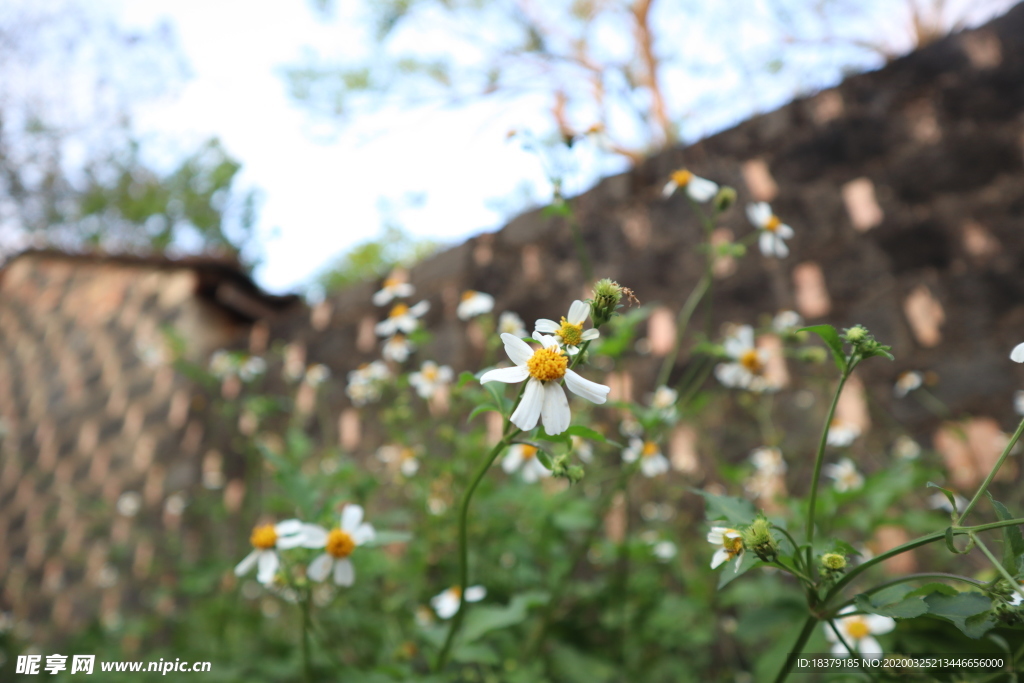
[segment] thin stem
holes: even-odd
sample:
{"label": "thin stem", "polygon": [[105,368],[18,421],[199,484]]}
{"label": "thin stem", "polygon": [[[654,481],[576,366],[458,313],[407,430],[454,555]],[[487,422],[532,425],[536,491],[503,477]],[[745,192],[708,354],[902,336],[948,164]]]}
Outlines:
{"label": "thin stem", "polygon": [[692,315],[711,285],[711,276],[706,271],[680,311],[677,321],[675,338],[672,349],[666,356],[662,364],[655,386],[662,386],[666,384],[680,352],[683,337]]}
{"label": "thin stem", "polygon": [[818,487],[829,431],[840,396],[855,363],[850,363],[841,376],[840,380],[827,415],[825,423],[820,439],[815,462],[809,496],[809,502],[806,526],[806,536],[809,546],[807,550],[807,567],[810,571],[812,562],[814,526]]}
{"label": "thin stem", "polygon": [[999,458],[977,491],[960,516],[958,521],[961,523],[973,509],[979,501],[998,472],[1004,462],[1009,455],[1014,446],[1024,433],[1024,419],[1022,419],[1017,429],[1007,444]]}
{"label": "thin stem", "polygon": [[[829,627],[837,637],[839,641],[851,656],[853,656],[860,653],[855,648],[851,647],[837,627],[834,619],[829,619],[827,623]],[[863,664],[860,658],[856,656],[855,660],[858,668],[863,669]],[[872,680],[875,680],[875,676],[871,676]]]}
{"label": "thin stem", "polygon": [[309,600],[310,596],[307,590],[300,603],[302,622],[301,648],[303,664],[304,676],[307,683],[312,683],[313,679],[310,657],[309,637],[310,631]]}
{"label": "thin stem", "polygon": [[1024,592],[1021,588],[1019,583],[1012,577],[1003,565],[986,546],[975,534],[971,533],[970,535],[972,539],[1002,576],[1014,589],[1021,597],[1024,597]]}
{"label": "thin stem", "polygon": [[797,658],[804,648],[819,620],[814,614],[809,614],[801,631],[796,641],[792,647],[781,669],[775,679],[775,683],[781,683],[786,680]]}

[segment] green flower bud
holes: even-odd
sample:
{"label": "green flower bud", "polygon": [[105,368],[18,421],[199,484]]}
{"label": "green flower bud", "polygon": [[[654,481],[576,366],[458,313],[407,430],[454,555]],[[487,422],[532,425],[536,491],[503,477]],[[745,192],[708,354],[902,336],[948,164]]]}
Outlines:
{"label": "green flower bud", "polygon": [[736,201],[737,197],[737,193],[734,188],[727,186],[722,186],[713,199],[713,204],[717,212],[721,213],[730,208]]}
{"label": "green flower bud", "polygon": [[829,572],[841,572],[845,570],[847,563],[845,556],[837,553],[825,553],[821,558],[821,562],[824,568]]}
{"label": "green flower bud", "polygon": [[891,347],[878,343],[866,328],[861,325],[857,325],[844,331],[843,338],[853,347],[854,353],[865,359],[875,356],[884,356],[892,360]]}
{"label": "green flower bud", "polygon": [[869,337],[869,333],[867,329],[860,325],[855,326],[844,330],[844,337],[846,341],[854,345]]}
{"label": "green flower bud", "polygon": [[616,281],[606,278],[597,282],[594,287],[591,303],[591,315],[595,328],[607,323],[613,316],[621,301],[623,294],[623,289]]}
{"label": "green flower bud", "polygon": [[751,524],[742,531],[743,546],[755,553],[761,561],[772,562],[778,557],[779,545],[771,530],[771,523],[765,518],[759,515]]}

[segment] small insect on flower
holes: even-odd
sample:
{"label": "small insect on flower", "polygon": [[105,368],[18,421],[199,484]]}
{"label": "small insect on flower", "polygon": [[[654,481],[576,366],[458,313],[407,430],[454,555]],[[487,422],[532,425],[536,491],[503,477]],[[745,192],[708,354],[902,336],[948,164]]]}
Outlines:
{"label": "small insect on flower", "polygon": [[848,458],[842,458],[838,464],[829,464],[824,466],[823,471],[826,475],[834,480],[834,487],[836,491],[841,493],[845,492],[858,490],[863,486],[864,482],[863,476],[859,473],[853,461]]}
{"label": "small insect on flower", "polygon": [[568,356],[563,355],[556,339],[542,335],[537,336],[543,347],[536,351],[522,340],[507,333],[501,335],[506,354],[515,363],[514,367],[489,370],[480,379],[481,383],[496,381],[507,383],[527,382],[521,401],[509,420],[520,429],[526,431],[532,430],[540,420],[549,435],[559,434],[568,429],[571,419],[569,404],[560,383],[563,379],[570,391],[596,404],[605,404],[610,388],[585,379],[568,368]]}
{"label": "small insect on flower", "polygon": [[515,313],[510,311],[504,311],[499,317],[497,328],[497,333],[502,334],[507,333],[519,338],[526,337],[528,333],[525,328],[525,324],[521,317]]}
{"label": "small insect on flower", "polygon": [[533,483],[544,477],[550,477],[551,473],[537,458],[537,448],[527,444],[512,444],[502,462],[502,468],[506,473],[510,474],[518,470],[523,481],[527,483]]}
{"label": "small insect on flower", "polygon": [[[878,656],[884,654],[881,646],[873,636],[891,632],[895,628],[896,622],[893,618],[871,614],[855,614],[850,616],[836,618],[833,623],[846,642],[858,653],[862,656]],[[826,638],[833,643],[831,653],[836,656],[848,656],[852,654],[834,632],[831,624],[827,623],[824,625]],[[840,615],[849,614],[856,611],[857,607],[850,605],[839,612]]]}
{"label": "small insect on flower", "polygon": [[480,585],[467,588],[464,593],[459,586],[450,587],[430,600],[431,605],[440,619],[449,619],[457,613],[460,605],[460,598],[467,602],[478,602],[486,597],[487,589]]}
{"label": "small insect on flower", "polygon": [[307,576],[313,581],[324,581],[333,572],[334,583],[340,586],[352,586],[355,576],[354,568],[349,557],[355,548],[375,538],[375,529],[370,525],[363,522],[364,509],[359,505],[349,504],[342,511],[340,526],[329,531],[317,525],[307,524],[302,526],[303,547],[321,548],[325,551],[313,560],[307,569]]}
{"label": "small insect on flower", "polygon": [[656,442],[634,438],[630,440],[629,446],[622,451],[623,462],[630,463],[636,462],[639,458],[641,472],[648,478],[654,477],[669,472],[670,464],[667,458],[661,453],[661,449]]}
{"label": "small insect on flower", "polygon": [[667,198],[680,189],[684,189],[689,197],[697,202],[705,202],[711,200],[719,190],[719,186],[711,181],[697,176],[685,169],[678,169],[671,174],[670,179],[663,188],[662,195]]}
{"label": "small insect on flower", "polygon": [[432,397],[438,389],[450,383],[453,377],[453,372],[450,366],[439,366],[435,361],[423,361],[420,371],[409,374],[409,383],[414,387],[421,398],[428,399]]}
{"label": "small insect on flower", "polygon": [[851,445],[861,434],[861,429],[856,425],[836,418],[831,421],[827,438],[827,444],[831,446],[844,447]]}
{"label": "small insect on flower", "polygon": [[383,337],[389,337],[398,332],[409,334],[415,331],[419,324],[418,318],[422,317],[430,308],[429,302],[424,300],[411,307],[403,303],[399,303],[393,306],[386,319],[377,323],[375,330],[377,335]]}
{"label": "small insect on flower", "polygon": [[768,367],[769,351],[756,348],[753,328],[747,324],[736,328],[732,335],[726,338],[723,345],[725,353],[733,362],[719,364],[715,369],[715,376],[723,385],[733,388],[740,388],[759,393],[778,389],[767,378],[766,374]]}
{"label": "small insect on flower", "polygon": [[391,302],[393,299],[409,297],[415,292],[414,286],[406,282],[402,277],[392,276],[383,281],[382,289],[375,293],[372,298],[372,302],[377,306],[384,306]]}
{"label": "small insect on flower", "polygon": [[742,559],[742,554],[744,549],[741,532],[735,529],[721,526],[713,526],[707,536],[707,541],[718,547],[711,561],[711,568],[714,569],[734,558],[737,560],[734,571],[737,573]]}
{"label": "small insect on flower", "polygon": [[273,524],[261,525],[254,528],[250,537],[250,542],[254,549],[234,568],[235,576],[243,576],[257,565],[257,580],[262,584],[267,585],[271,583],[280,565],[280,559],[276,550],[297,548],[303,545],[303,523],[297,519],[292,519]]}
{"label": "small insect on flower", "polygon": [[538,319],[535,324],[535,333],[541,333],[554,336],[569,355],[576,355],[583,342],[594,340],[600,337],[599,331],[593,328],[583,331],[583,325],[590,314],[591,306],[580,300],[576,300],[571,304],[567,317],[562,317],[560,323],[547,319]]}
{"label": "small insect on flower", "polygon": [[401,333],[396,333],[387,339],[382,348],[382,355],[385,359],[390,360],[396,363],[403,363],[407,360],[416,346],[411,342]]}
{"label": "small insect on flower", "polygon": [[492,312],[495,301],[492,295],[481,292],[470,290],[462,292],[460,303],[458,304],[456,312],[459,319],[465,321],[477,316]]}
{"label": "small insect on flower", "polygon": [[785,241],[793,237],[794,231],[789,225],[783,224],[779,218],[772,212],[770,205],[765,202],[747,204],[747,214],[750,221],[761,233],[759,239],[759,246],[763,256],[782,258],[788,257],[789,251]]}
{"label": "small insect on flower", "polygon": [[897,398],[902,398],[906,396],[911,392],[921,387],[923,383],[923,378],[920,372],[914,371],[906,371],[899,374],[893,388],[893,395]]}

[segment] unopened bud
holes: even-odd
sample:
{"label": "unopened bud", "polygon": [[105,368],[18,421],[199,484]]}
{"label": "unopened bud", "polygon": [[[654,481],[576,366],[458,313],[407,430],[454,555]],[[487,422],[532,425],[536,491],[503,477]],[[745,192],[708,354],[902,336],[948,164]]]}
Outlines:
{"label": "unopened bud", "polygon": [[779,552],[779,545],[771,530],[771,523],[762,516],[758,516],[742,533],[743,545],[757,555],[760,560],[767,562],[774,562]]}
{"label": "unopened bud", "polygon": [[841,572],[847,567],[847,561],[844,555],[836,553],[825,553],[821,558],[821,563],[826,570],[830,572]]}
{"label": "unopened bud", "polygon": [[730,208],[736,201],[737,197],[737,193],[734,188],[727,186],[722,186],[714,197],[713,202],[716,211],[723,212]]}
{"label": "unopened bud", "polygon": [[612,318],[620,304],[623,294],[623,289],[616,281],[606,278],[596,282],[593,291],[593,297],[591,301],[591,316],[595,329],[606,323]]}

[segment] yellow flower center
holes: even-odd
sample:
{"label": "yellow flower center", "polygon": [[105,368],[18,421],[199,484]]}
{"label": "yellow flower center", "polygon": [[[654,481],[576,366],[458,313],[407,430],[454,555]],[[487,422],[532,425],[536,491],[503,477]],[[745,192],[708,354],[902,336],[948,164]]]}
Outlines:
{"label": "yellow flower center", "polygon": [[781,220],[774,214],[769,217],[764,226],[764,230],[771,232],[776,232],[781,225]]}
{"label": "yellow flower center", "polygon": [[461,298],[462,301],[466,301],[474,298],[477,294],[477,292],[473,290],[467,290],[462,293]]}
{"label": "yellow flower center", "polygon": [[388,345],[403,345],[405,341],[404,335],[400,333],[396,333],[387,341]]}
{"label": "yellow flower center", "polygon": [[743,367],[753,374],[759,374],[763,371],[764,367],[760,359],[758,352],[754,349],[749,349],[742,354],[738,360]]}
{"label": "yellow flower center", "polygon": [[262,550],[272,549],[276,544],[278,536],[274,526],[269,524],[255,527],[251,535],[250,540],[253,547]]}
{"label": "yellow flower center", "polygon": [[423,378],[429,381],[433,382],[437,378],[438,374],[437,368],[432,366],[428,366],[422,370],[422,374]]}
{"label": "yellow flower center", "polygon": [[334,529],[329,533],[325,548],[326,552],[337,559],[342,559],[348,557],[355,550],[356,545],[350,534],[340,529]]}
{"label": "yellow flower center", "polygon": [[671,180],[679,187],[684,187],[693,179],[693,174],[687,170],[681,169],[671,173]]}
{"label": "yellow flower center", "polygon": [[739,532],[734,529],[727,529],[723,534],[723,546],[731,556],[735,556],[742,552],[743,548],[742,538],[739,536]]}
{"label": "yellow flower center", "polygon": [[859,640],[866,637],[871,633],[865,621],[859,618],[852,618],[845,622],[845,629],[847,633],[852,639]]}
{"label": "yellow flower center", "polygon": [[387,278],[383,284],[383,289],[390,289],[396,287],[401,284],[403,284],[403,280],[396,278]]}
{"label": "yellow flower center", "polygon": [[559,380],[565,375],[568,364],[568,358],[560,353],[556,347],[537,350],[527,362],[527,369],[532,377],[542,381]]}
{"label": "yellow flower center", "polygon": [[522,444],[521,456],[523,460],[529,460],[535,457],[536,453],[538,449],[536,447],[524,444]]}
{"label": "yellow flower center", "polygon": [[642,450],[641,455],[644,457],[650,457],[656,455],[659,451],[658,445],[656,443],[649,441],[645,441]]}
{"label": "yellow flower center", "polygon": [[462,590],[460,586],[454,586],[449,589],[451,597],[456,599],[460,599],[462,595]]}
{"label": "yellow flower center", "polygon": [[561,317],[561,326],[558,335],[562,340],[565,345],[576,346],[580,344],[582,340],[582,332],[583,324],[573,324],[568,322],[565,317]]}
{"label": "yellow flower center", "polygon": [[407,314],[409,310],[409,306],[403,303],[399,303],[394,306],[389,314],[389,317],[392,318],[398,317]]}
{"label": "yellow flower center", "polygon": [[400,453],[400,457],[402,461],[415,460],[416,456],[415,452],[410,448],[406,447],[401,449]]}

